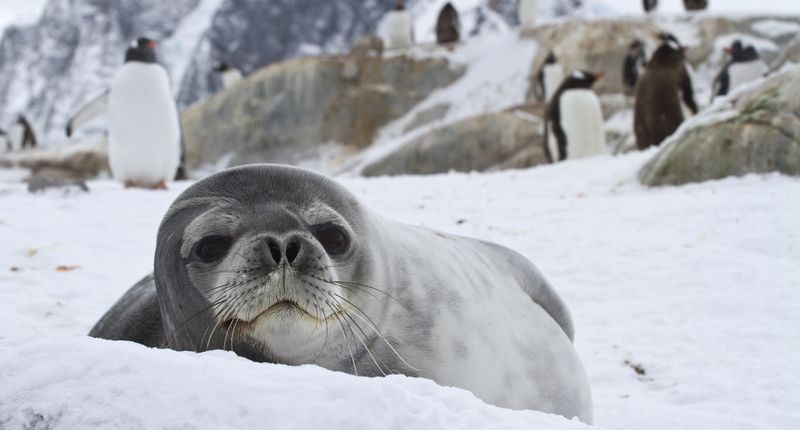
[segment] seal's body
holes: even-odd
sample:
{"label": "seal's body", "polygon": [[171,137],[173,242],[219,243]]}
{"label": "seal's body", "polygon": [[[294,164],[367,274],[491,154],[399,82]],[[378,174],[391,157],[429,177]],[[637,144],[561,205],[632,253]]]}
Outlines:
{"label": "seal's body", "polygon": [[253,165],[226,170],[194,184],[173,203],[159,228],[154,275],[139,282],[98,322],[90,336],[134,341],[152,346],[162,345],[181,350],[226,349],[256,361],[292,364],[315,364],[333,370],[372,376],[398,373],[429,378],[440,384],[466,388],[489,403],[505,407],[534,409],[592,422],[591,395],[582,366],[571,343],[573,328],[567,308],[537,269],[522,256],[498,245],[393,222],[368,211],[349,192],[328,178],[301,169],[270,165]]}
{"label": "seal's body", "polygon": [[601,105],[599,99],[591,87],[597,79],[603,76],[602,72],[593,73],[587,71],[577,70],[565,79],[549,103],[546,115],[545,133],[546,137],[546,151],[551,162],[587,157],[606,153],[604,122]]}

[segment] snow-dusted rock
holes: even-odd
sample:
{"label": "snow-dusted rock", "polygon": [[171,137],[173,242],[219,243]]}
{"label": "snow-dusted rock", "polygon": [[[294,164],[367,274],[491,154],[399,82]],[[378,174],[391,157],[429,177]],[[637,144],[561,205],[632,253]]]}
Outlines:
{"label": "snow-dusted rock", "polygon": [[470,118],[437,128],[417,138],[364,168],[361,174],[368,176],[445,173],[452,170],[466,172],[518,168],[547,163],[543,145],[543,125],[539,117],[520,110],[486,114]]}
{"label": "snow-dusted rock", "polygon": [[0,167],[15,167],[29,169],[34,176],[41,176],[53,178],[80,179],[88,179],[93,178],[104,172],[109,171],[108,156],[108,141],[104,138],[96,141],[89,141],[78,144],[45,148],[38,148],[31,150],[0,154]]}
{"label": "snow-dusted rock", "polygon": [[439,58],[415,59],[408,56],[374,57],[335,56],[298,59],[272,65],[250,76],[235,86],[188,110],[182,115],[188,165],[195,166],[206,163],[214,163],[227,154],[233,154],[229,161],[232,165],[255,162],[274,162],[295,164],[318,156],[320,146],[330,142],[341,145],[344,151],[358,149],[370,144],[376,132],[390,121],[401,116],[436,89],[451,83],[463,74],[464,68]]}
{"label": "snow-dusted rock", "polygon": [[665,185],[674,185],[753,173],[779,172],[790,175],[800,175],[800,100],[797,96],[800,91],[800,67],[791,67],[784,72],[736,91],[696,117],[686,122],[669,138],[662,144],[662,149],[640,170],[639,179],[643,184],[652,186]]}

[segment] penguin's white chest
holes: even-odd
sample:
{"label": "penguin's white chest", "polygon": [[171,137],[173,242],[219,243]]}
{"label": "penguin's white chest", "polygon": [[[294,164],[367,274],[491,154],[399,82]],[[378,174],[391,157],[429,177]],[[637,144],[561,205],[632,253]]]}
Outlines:
{"label": "penguin's white chest", "polygon": [[603,115],[599,99],[593,90],[585,89],[572,89],[562,93],[559,105],[560,121],[567,140],[567,159],[574,159],[607,153],[606,146]]}
{"label": "penguin's white chest", "polygon": [[160,65],[130,62],[122,66],[113,79],[109,97],[109,132],[110,136],[109,161],[113,176],[119,181],[132,181],[143,186],[153,185],[163,180],[167,181],[173,178],[180,160],[180,127],[177,109],[170,88],[169,80],[165,70]]}
{"label": "penguin's white chest", "polygon": [[411,31],[411,22],[409,13],[405,10],[399,11],[392,11],[388,13],[386,20],[386,28],[387,48],[392,49],[403,48],[411,46],[412,42]]}
{"label": "penguin's white chest", "polygon": [[521,27],[526,28],[532,27],[535,25],[538,18],[539,10],[539,0],[519,0],[518,5],[518,16]]}
{"label": "penguin's white chest", "polygon": [[564,70],[562,66],[556,62],[552,64],[546,64],[542,70],[543,76],[543,83],[544,87],[545,101],[549,101],[564,79]]}
{"label": "penguin's white chest", "polygon": [[734,88],[761,78],[768,69],[767,65],[760,59],[752,61],[732,64],[728,67],[729,78],[729,87],[728,92],[730,93]]}

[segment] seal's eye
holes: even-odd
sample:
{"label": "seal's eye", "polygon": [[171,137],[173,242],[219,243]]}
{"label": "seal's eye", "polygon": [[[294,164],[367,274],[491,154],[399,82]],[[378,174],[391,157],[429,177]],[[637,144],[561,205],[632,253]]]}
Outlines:
{"label": "seal's eye", "polygon": [[329,255],[333,256],[345,253],[349,248],[349,239],[344,229],[337,225],[331,223],[317,224],[311,228],[313,234]]}
{"label": "seal's eye", "polygon": [[205,263],[211,263],[220,260],[227,252],[230,248],[232,240],[229,237],[217,235],[212,235],[201,239],[195,246],[193,253],[199,260]]}

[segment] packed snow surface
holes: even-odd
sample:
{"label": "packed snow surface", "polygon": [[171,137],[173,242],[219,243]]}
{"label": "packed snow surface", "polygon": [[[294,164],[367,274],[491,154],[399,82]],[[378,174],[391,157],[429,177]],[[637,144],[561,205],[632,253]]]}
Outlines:
{"label": "packed snow surface", "polygon": [[[342,180],[366,205],[393,219],[499,243],[519,251],[537,264],[570,306],[576,325],[576,347],[586,368],[593,391],[596,427],[614,429],[800,429],[798,378],[800,315],[800,179],[773,174],[748,176],[677,187],[645,188],[635,181],[636,172],[654,151],[616,157],[602,156],[524,170],[495,173]],[[84,336],[106,309],[132,284],[151,269],[157,226],[168,205],[189,183],[174,183],[168,192],[126,190],[112,181],[90,181],[91,192],[28,194],[12,172],[0,172],[0,293],[0,428],[348,428],[587,428],[578,422],[531,411],[511,411],[484,404],[468,392],[402,376],[372,379],[331,372],[312,366],[294,367],[253,363],[227,352],[195,353],[153,350],[132,343],[95,340]]]}

